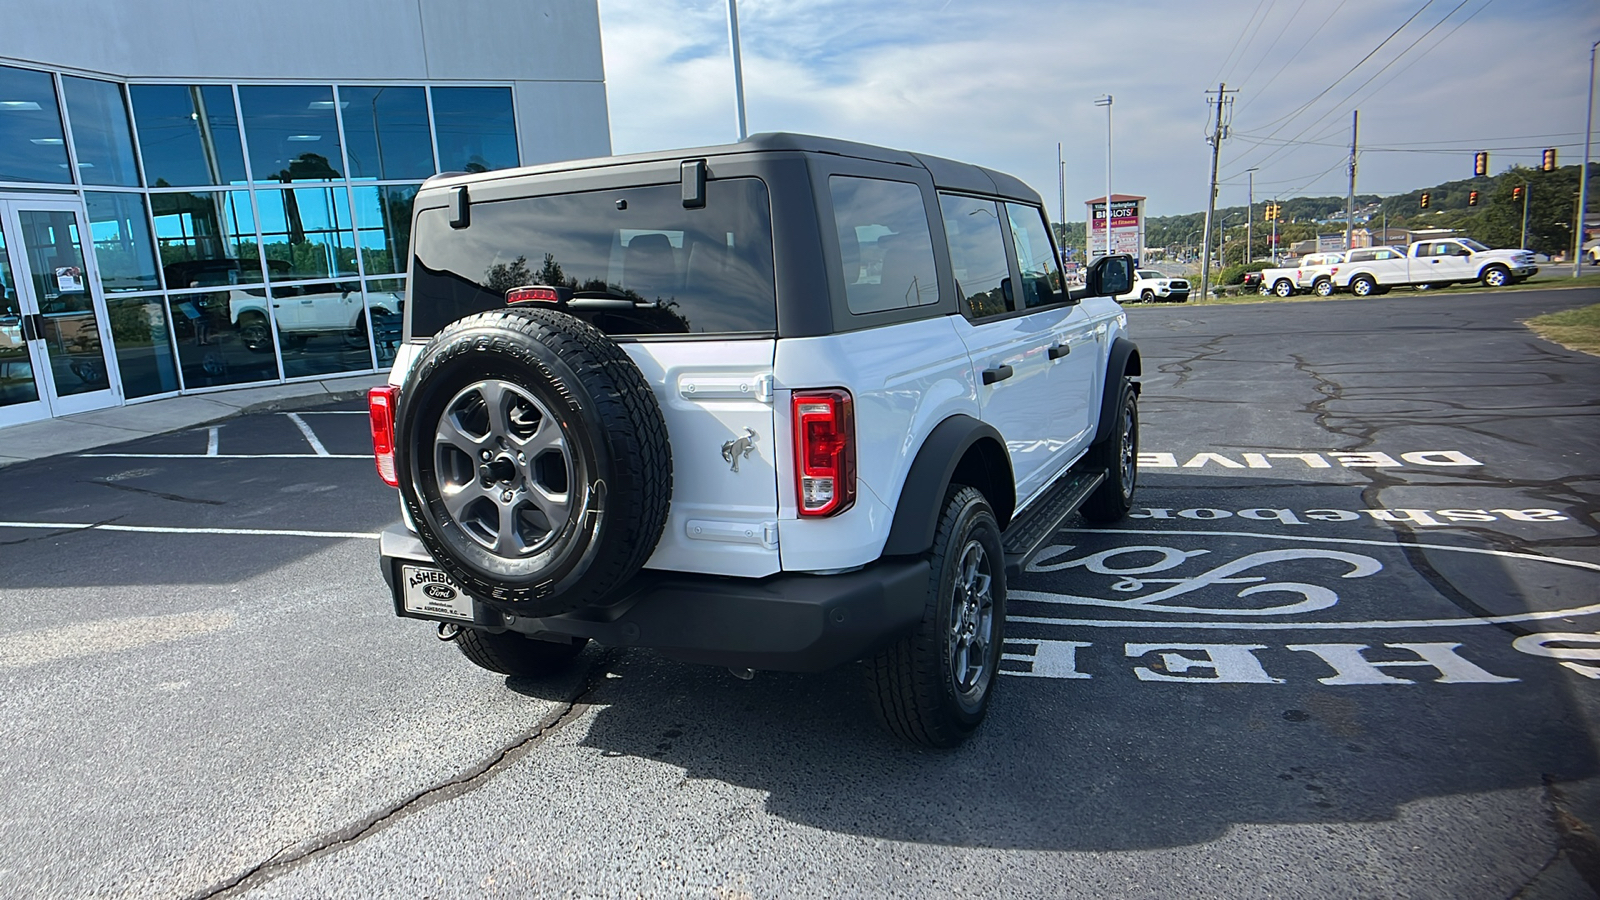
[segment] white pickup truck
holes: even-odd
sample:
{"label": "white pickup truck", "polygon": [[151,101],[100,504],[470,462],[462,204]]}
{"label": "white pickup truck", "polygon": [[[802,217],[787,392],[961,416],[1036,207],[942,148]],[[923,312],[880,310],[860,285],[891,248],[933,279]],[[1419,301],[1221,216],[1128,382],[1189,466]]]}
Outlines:
{"label": "white pickup truck", "polygon": [[1467,237],[1414,242],[1405,251],[1395,247],[1376,247],[1353,250],[1345,262],[1330,271],[1330,285],[1337,289],[1345,289],[1358,296],[1380,294],[1396,286],[1439,286],[1480,280],[1486,287],[1498,287],[1523,280],[1537,272],[1533,254],[1525,250],[1493,250]]}
{"label": "white pickup truck", "polygon": [[1258,290],[1261,295],[1274,295],[1286,298],[1297,293],[1297,267],[1289,267],[1268,268],[1261,270],[1261,278]]}

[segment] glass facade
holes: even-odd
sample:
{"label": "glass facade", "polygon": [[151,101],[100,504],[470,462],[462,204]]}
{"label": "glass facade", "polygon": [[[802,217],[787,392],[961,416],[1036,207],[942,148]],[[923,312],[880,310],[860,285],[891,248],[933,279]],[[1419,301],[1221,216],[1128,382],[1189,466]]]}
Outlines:
{"label": "glass facade", "polygon": [[[414,200],[422,181],[439,171],[482,171],[520,164],[512,88],[506,86],[315,84],[127,83],[0,64],[0,195],[24,195],[44,189],[82,202],[90,234],[64,236],[93,255],[98,281],[78,299],[79,315],[102,315],[112,340],[103,362],[87,359],[102,349],[85,345],[75,378],[92,387],[105,379],[104,365],[115,365],[126,398],[134,399],[234,385],[382,370],[392,361],[399,339]],[[0,390],[26,400],[34,394],[25,354],[11,354],[0,373]],[[6,254],[0,249],[0,284],[10,280]],[[0,302],[0,333],[15,318]]]}

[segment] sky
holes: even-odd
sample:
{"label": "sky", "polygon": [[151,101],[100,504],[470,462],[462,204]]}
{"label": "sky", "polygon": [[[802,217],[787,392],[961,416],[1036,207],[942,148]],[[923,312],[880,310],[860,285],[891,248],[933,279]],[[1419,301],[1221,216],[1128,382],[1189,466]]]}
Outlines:
{"label": "sky", "polygon": [[[1393,194],[1471,176],[1475,151],[1489,150],[1491,172],[1538,163],[1543,147],[1557,147],[1562,165],[1581,158],[1590,45],[1600,37],[1600,0],[961,0],[739,0],[739,25],[749,130],[810,133],[941,155],[1015,174],[1040,192],[1054,219],[1058,217],[1057,142],[1065,162],[1066,219],[1084,220],[1083,201],[1105,193],[1107,115],[1094,99],[1112,95],[1112,192],[1146,196],[1149,216],[1203,211],[1210,164],[1208,90],[1234,89],[1229,138],[1222,142],[1218,206],[1243,205],[1254,166],[1255,199],[1345,194],[1352,110],[1360,110],[1357,193]],[[737,136],[726,0],[599,0],[613,153],[731,143]]]}

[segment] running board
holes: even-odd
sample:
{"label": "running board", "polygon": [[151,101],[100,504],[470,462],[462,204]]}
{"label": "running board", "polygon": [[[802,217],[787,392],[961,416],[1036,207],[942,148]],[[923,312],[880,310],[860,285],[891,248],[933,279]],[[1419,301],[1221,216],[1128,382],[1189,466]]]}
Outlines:
{"label": "running board", "polygon": [[1002,537],[1007,579],[1017,576],[1056,532],[1062,523],[1075,512],[1087,498],[1106,479],[1105,471],[1096,469],[1086,471],[1072,470],[1057,480],[1047,493],[1010,523]]}

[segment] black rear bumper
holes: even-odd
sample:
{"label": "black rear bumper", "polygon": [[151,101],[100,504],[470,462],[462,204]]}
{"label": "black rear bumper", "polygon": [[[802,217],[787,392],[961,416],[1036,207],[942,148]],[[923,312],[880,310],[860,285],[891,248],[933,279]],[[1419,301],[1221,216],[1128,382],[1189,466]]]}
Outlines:
{"label": "black rear bumper", "polygon": [[[540,618],[507,616],[475,600],[473,626],[589,638],[606,645],[644,647],[685,662],[764,670],[819,671],[864,657],[907,632],[923,615],[929,579],[929,562],[919,559],[883,560],[859,570],[835,575],[781,574],[759,579],[700,576],[644,570],[606,605],[559,616]],[[396,576],[401,563],[435,565],[420,541],[400,523],[383,532],[380,543],[381,567],[398,616],[417,617],[404,610]]]}

